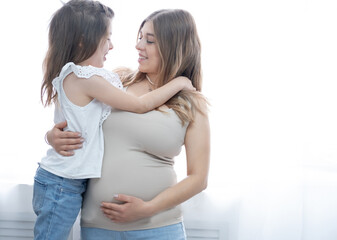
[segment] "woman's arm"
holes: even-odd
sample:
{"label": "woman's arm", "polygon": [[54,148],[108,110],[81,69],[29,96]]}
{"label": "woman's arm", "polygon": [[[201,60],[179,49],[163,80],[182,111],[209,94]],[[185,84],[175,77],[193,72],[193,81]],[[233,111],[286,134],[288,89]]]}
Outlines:
{"label": "woman's arm", "polygon": [[173,186],[160,193],[156,197],[151,200],[146,202],[138,198],[131,196],[120,194],[114,198],[125,203],[123,204],[118,204],[106,202],[102,203],[101,208],[104,214],[113,221],[118,222],[127,222],[151,216],[157,213],[175,206],[189,199],[204,190],[207,186],[208,173],[210,160],[210,130],[208,116],[197,112],[194,122],[190,124],[187,130],[185,138],[185,143],[187,162],[187,177]]}
{"label": "woman's arm", "polygon": [[49,145],[50,145],[60,154],[64,156],[70,156],[74,155],[74,151],[72,150],[78,149],[82,147],[82,143],[84,139],[82,138],[80,133],[76,132],[63,131],[63,127],[64,129],[67,125],[67,122],[65,121],[63,122],[57,123],[53,128],[46,133],[46,139]]}
{"label": "woman's arm", "polygon": [[113,86],[107,81],[103,78],[98,76],[94,76],[86,81],[82,81],[83,90],[89,97],[98,99],[98,100],[118,109],[123,110],[139,113],[143,113],[154,109],[162,105],[166,102],[178,92],[181,90],[195,90],[191,82],[188,78],[184,77],[178,77],[172,80],[168,83],[163,86],[140,97],[137,97],[120,90]]}

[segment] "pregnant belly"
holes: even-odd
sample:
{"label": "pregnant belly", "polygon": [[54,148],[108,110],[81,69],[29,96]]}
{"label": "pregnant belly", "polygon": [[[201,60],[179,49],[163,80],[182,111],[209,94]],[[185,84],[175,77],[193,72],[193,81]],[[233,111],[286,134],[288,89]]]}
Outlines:
{"label": "pregnant belly", "polygon": [[[131,158],[126,154],[118,154],[123,158],[113,159],[104,159],[101,178],[94,179],[90,179],[88,183],[88,187],[84,197],[81,220],[84,226],[99,227],[103,228],[120,230],[119,225],[112,222],[104,216],[100,208],[101,201],[112,202],[117,202],[112,198],[116,194],[124,194],[140,198],[146,201],[150,200],[166,189],[170,187],[176,183],[176,175],[172,165],[158,159],[145,157],[141,158]],[[138,229],[138,224],[142,227],[152,227],[153,221],[160,223],[158,219],[169,219],[168,222],[174,221],[180,217],[180,211],[178,207],[177,209],[168,211],[164,213],[165,217],[156,216],[154,219],[142,219],[131,224],[130,229]],[[123,228],[129,226],[123,224]]]}
{"label": "pregnant belly", "polygon": [[163,191],[176,183],[176,175],[172,166],[167,164],[150,163],[148,162],[145,164],[134,163],[124,164],[113,164],[113,166],[103,166],[102,177],[98,179],[91,179],[86,193],[87,197],[89,195],[94,198],[96,203],[100,203],[102,201],[114,202],[113,195],[118,194],[125,194],[140,198],[146,201],[150,200]]}

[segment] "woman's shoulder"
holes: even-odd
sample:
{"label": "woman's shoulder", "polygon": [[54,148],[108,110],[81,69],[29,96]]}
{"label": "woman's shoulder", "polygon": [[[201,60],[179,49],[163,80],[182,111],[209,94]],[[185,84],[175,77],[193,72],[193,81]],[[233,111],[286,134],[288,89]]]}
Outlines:
{"label": "woman's shoulder", "polygon": [[118,75],[121,80],[123,83],[129,80],[131,79],[129,78],[133,75],[134,71],[129,68],[125,67],[120,67],[115,69],[114,68],[113,72]]}
{"label": "woman's shoulder", "polygon": [[204,95],[200,92],[196,92],[194,95],[193,99],[194,101],[200,108],[201,109],[205,111],[209,111],[208,110],[210,104],[209,101],[205,95]]}
{"label": "woman's shoulder", "polygon": [[208,99],[207,99],[205,95],[204,95],[199,91],[194,91],[192,92],[186,91],[187,96],[189,96],[186,99],[190,107],[195,108],[193,109],[198,110],[195,112],[199,112],[202,114],[207,115],[207,112],[208,114],[210,104]]}

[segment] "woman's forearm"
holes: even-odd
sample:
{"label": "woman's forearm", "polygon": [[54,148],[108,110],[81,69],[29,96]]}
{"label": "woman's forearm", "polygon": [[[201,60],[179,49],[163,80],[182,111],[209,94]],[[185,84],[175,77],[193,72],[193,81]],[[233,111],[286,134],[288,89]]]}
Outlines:
{"label": "woman's forearm", "polygon": [[159,194],[154,198],[148,202],[149,207],[148,210],[150,216],[154,215],[162,211],[169,209],[178,205],[184,202],[206,189],[207,185],[207,176],[203,176],[203,177],[195,175],[190,175],[175,185],[165,190]]}
{"label": "woman's forearm", "polygon": [[142,199],[128,195],[120,194],[114,197],[116,201],[123,202],[122,204],[118,203],[104,202],[101,203],[101,209],[105,216],[111,220],[115,222],[123,223],[124,222],[129,222],[144,218],[147,218],[167,209],[174,207],[182,203],[200,192],[206,188],[207,184],[207,177],[200,178],[200,176],[190,175],[182,181],[160,193],[150,201],[143,201]]}

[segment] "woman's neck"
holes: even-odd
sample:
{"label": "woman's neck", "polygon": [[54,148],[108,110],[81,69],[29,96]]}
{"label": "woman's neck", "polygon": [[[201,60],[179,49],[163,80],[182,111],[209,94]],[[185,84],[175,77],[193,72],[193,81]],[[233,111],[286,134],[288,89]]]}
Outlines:
{"label": "woman's neck", "polygon": [[151,85],[156,85],[156,84],[158,77],[157,75],[153,74],[146,74],[146,77],[148,81]]}
{"label": "woman's neck", "polygon": [[127,87],[127,92],[132,94],[136,96],[141,96],[147,93],[152,90],[149,88],[149,84],[146,78],[143,80],[139,82],[133,83]]}
{"label": "woman's neck", "polygon": [[158,86],[157,81],[157,77],[156,75],[152,75],[146,74],[146,78],[145,81],[146,81],[148,85],[149,91],[151,91],[157,88]]}

